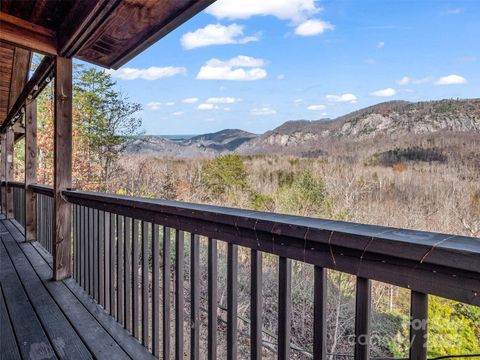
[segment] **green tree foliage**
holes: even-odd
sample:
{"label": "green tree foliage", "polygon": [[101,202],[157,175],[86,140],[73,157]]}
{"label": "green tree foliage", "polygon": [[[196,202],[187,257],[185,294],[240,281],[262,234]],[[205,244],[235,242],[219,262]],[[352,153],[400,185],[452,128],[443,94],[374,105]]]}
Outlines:
{"label": "green tree foliage", "polygon": [[127,145],[128,141],[138,137],[142,120],[134,116],[141,109],[141,105],[130,101],[126,96],[116,89],[116,84],[108,73],[92,68],[85,69],[81,67],[76,70],[75,83],[74,102],[78,111],[78,125],[88,145],[89,150],[96,156],[101,166],[103,183],[106,184],[108,179],[111,175],[112,166]]}
{"label": "green tree foliage", "polygon": [[291,185],[286,185],[280,188],[278,195],[279,206],[282,212],[297,214],[303,216],[320,215],[326,212],[329,207],[328,195],[325,182],[322,178],[316,177],[308,170],[297,175],[294,179]]}
{"label": "green tree foliage", "polygon": [[229,154],[220,156],[208,162],[203,172],[202,181],[209,193],[211,197],[217,199],[229,190],[243,190],[248,187],[247,174],[244,166],[243,159],[241,156],[234,154]]}

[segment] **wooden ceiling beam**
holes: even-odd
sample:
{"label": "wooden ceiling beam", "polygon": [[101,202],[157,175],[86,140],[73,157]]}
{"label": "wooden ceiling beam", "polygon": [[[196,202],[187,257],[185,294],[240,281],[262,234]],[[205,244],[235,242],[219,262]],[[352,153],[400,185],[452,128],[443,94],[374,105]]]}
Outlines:
{"label": "wooden ceiling beam", "polygon": [[4,12],[0,12],[0,40],[29,50],[48,55],[57,55],[57,42],[55,32],[17,17],[10,15]]}
{"label": "wooden ceiling beam", "polygon": [[35,98],[47,84],[47,78],[52,75],[55,59],[56,58],[45,56],[35,72],[30,79],[26,84],[20,94],[17,98],[14,104],[9,111],[8,114],[0,128],[0,133],[4,133],[8,126],[13,125],[11,122],[20,111],[29,97]]}
{"label": "wooden ceiling beam", "polygon": [[84,0],[76,2],[58,30],[58,52],[59,56],[68,57],[73,57],[81,48],[98,27],[112,12],[123,0]]}
{"label": "wooden ceiling beam", "polygon": [[31,52],[27,50],[20,48],[15,48],[14,53],[12,68],[12,74],[10,82],[10,86],[8,103],[7,112],[10,111],[19,95],[20,95],[26,83],[27,83],[31,60]]}

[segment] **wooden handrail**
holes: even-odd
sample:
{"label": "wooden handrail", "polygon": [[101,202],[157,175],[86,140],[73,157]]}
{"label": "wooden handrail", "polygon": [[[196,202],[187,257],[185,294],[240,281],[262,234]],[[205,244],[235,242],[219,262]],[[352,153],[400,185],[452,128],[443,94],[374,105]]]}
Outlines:
{"label": "wooden handrail", "polygon": [[435,295],[471,304],[480,305],[480,239],[469,237],[392,228],[278,214],[197,204],[70,190],[63,192],[63,196],[71,203],[134,218],[225,241],[234,244],[323,267],[337,270],[368,279],[377,280],[421,292]]}
{"label": "wooden handrail", "polygon": [[48,196],[53,197],[54,192],[53,191],[53,187],[47,185],[39,184],[33,184],[28,187],[31,189],[36,193],[38,194],[42,194]]}

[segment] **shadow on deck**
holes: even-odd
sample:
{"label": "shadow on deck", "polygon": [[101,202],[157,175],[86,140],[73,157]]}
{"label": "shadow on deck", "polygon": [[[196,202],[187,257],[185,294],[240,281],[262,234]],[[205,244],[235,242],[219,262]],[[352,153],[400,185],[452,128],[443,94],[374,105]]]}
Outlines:
{"label": "shadow on deck", "polygon": [[150,353],[112,318],[72,279],[61,281],[52,281],[52,257],[36,242],[25,242],[22,228],[13,220],[7,220],[0,214],[0,323],[2,359],[43,359],[68,358],[83,359],[100,358],[123,359],[155,359]]}

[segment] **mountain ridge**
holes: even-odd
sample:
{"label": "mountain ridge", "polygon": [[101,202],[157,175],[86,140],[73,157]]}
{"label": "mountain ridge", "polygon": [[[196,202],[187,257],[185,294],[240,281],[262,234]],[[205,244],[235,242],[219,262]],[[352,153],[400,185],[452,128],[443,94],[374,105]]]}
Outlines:
{"label": "mountain ridge", "polygon": [[218,132],[198,135],[185,140],[173,141],[157,136],[145,136],[129,145],[126,151],[136,153],[145,153],[177,157],[215,156],[223,153],[234,152],[247,155],[268,153],[296,154],[320,150],[322,143],[330,141],[343,141],[360,142],[380,137],[397,138],[414,135],[424,135],[442,131],[447,132],[480,132],[480,98],[456,100],[451,99],[419,102],[389,101],[366,107],[333,119],[307,120],[290,120],[271,130],[259,135],[238,129],[225,129]]}

